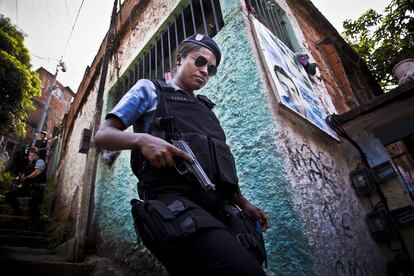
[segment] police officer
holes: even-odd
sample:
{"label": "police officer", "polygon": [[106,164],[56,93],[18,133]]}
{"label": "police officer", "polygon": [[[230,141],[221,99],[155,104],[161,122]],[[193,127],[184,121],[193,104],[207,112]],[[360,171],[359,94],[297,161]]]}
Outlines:
{"label": "police officer", "polygon": [[22,181],[22,186],[14,189],[6,193],[5,197],[8,204],[13,208],[14,214],[18,215],[21,213],[19,203],[17,199],[19,197],[30,197],[29,209],[31,220],[30,228],[33,230],[37,229],[39,225],[39,218],[40,214],[39,207],[43,200],[43,192],[46,179],[44,173],[46,168],[46,164],[43,160],[39,158],[39,153],[33,149],[29,154],[28,158],[29,162],[24,171],[24,173],[20,180]]}
{"label": "police officer", "polygon": [[[139,180],[138,187],[139,197],[146,202],[139,211],[138,228],[144,243],[165,266],[171,275],[265,275],[261,266],[264,260],[263,240],[255,232],[265,231],[269,226],[269,220],[264,211],[250,203],[240,192],[233,157],[225,141],[225,136],[217,118],[211,110],[214,105],[206,96],[195,95],[194,91],[201,89],[215,74],[221,58],[221,53],[217,44],[208,35],[196,34],[185,39],[178,47],[176,57],[176,64],[172,81],[152,81],[144,79],[139,80],[106,117],[105,121],[94,138],[97,145],[109,150],[132,149],[131,168]],[[199,183],[190,175],[177,173],[177,164],[181,162],[194,162],[190,155],[173,146],[170,142],[172,138],[182,138],[187,142],[209,178],[217,185],[215,191],[205,191]],[[132,125],[134,126],[134,133],[122,131]],[[252,221],[256,223],[256,228],[251,229]]]}
{"label": "police officer", "polygon": [[48,145],[47,132],[45,131],[41,131],[39,135],[38,139],[35,140],[33,144],[33,148],[39,153],[39,158],[47,162],[47,155],[49,144]]}

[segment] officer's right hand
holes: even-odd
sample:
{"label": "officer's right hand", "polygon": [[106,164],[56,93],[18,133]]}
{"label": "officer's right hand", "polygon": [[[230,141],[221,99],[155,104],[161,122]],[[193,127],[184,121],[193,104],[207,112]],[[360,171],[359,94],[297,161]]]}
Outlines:
{"label": "officer's right hand", "polygon": [[173,157],[180,157],[188,161],[188,162],[192,162],[192,157],[181,150],[162,139],[156,137],[151,135],[146,135],[142,137],[140,148],[142,153],[151,163],[155,168],[169,167],[174,165]]}

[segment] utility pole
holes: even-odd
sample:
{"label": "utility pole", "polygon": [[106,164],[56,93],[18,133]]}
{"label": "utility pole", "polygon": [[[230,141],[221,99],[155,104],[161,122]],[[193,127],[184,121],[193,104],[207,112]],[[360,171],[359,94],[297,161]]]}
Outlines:
{"label": "utility pole", "polygon": [[60,67],[62,70],[62,72],[66,72],[66,66],[63,61],[59,61],[59,64],[57,65],[55,74],[51,84],[49,86],[47,90],[48,91],[48,95],[46,101],[46,103],[44,104],[40,120],[37,127],[36,134],[39,134],[43,129],[45,119],[47,115],[49,106],[54,89],[55,89],[57,77],[59,69]]}

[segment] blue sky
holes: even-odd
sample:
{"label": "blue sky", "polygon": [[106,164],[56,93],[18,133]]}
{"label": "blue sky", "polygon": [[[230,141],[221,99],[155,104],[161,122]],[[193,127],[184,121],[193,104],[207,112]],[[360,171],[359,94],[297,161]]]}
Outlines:
{"label": "blue sky", "polygon": [[[62,57],[68,68],[66,73],[59,72],[58,79],[63,85],[68,85],[76,92],[87,65],[90,65],[109,26],[110,16],[114,0],[0,0],[0,12],[8,17],[26,33],[25,43],[32,54],[32,60],[33,70],[41,66],[54,73],[58,60]],[[391,0],[352,0],[344,1],[322,0],[311,0],[314,4],[337,29],[340,33],[342,29],[342,22],[346,19],[354,19],[371,7],[381,12]],[[82,1],[84,1],[74,30],[67,46],[66,46],[73,24]]]}

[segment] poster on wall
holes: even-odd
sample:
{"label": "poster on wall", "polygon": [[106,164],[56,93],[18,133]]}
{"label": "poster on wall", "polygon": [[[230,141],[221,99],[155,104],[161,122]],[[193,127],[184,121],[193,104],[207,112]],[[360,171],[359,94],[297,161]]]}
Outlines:
{"label": "poster on wall", "polygon": [[311,82],[304,68],[299,62],[294,52],[291,50],[266,27],[253,17],[251,17],[255,30],[256,36],[263,54],[264,59],[272,80],[277,91],[275,91],[280,100],[280,104],[302,117],[332,137],[338,140],[337,134],[329,127],[325,121],[326,115],[324,108],[316,95]]}

